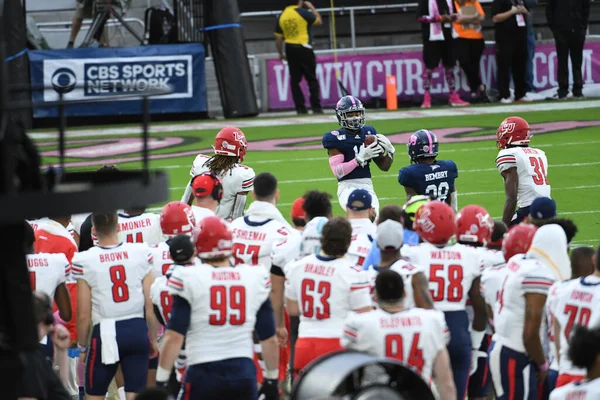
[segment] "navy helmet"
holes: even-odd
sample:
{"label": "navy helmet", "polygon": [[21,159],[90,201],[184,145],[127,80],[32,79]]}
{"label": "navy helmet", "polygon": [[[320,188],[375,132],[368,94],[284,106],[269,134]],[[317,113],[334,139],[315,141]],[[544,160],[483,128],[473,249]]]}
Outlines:
{"label": "navy helmet", "polygon": [[438,154],[438,148],[439,144],[436,135],[432,132],[425,129],[421,129],[412,134],[407,145],[408,152],[411,162],[415,162],[417,159],[421,158],[436,157]]}
{"label": "navy helmet", "polygon": [[[348,95],[341,98],[337,103],[335,108],[338,121],[342,128],[350,130],[360,130],[365,124],[365,109],[361,101],[358,98]],[[348,117],[347,113],[360,112],[359,116]]]}

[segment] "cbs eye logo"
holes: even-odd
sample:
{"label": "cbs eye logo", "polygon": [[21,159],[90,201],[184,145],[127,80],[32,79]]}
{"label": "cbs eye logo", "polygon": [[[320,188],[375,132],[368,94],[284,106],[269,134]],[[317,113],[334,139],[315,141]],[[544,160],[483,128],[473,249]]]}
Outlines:
{"label": "cbs eye logo", "polygon": [[52,76],[51,83],[55,91],[59,93],[65,94],[71,92],[75,87],[77,83],[77,79],[75,73],[71,69],[67,68],[58,68]]}

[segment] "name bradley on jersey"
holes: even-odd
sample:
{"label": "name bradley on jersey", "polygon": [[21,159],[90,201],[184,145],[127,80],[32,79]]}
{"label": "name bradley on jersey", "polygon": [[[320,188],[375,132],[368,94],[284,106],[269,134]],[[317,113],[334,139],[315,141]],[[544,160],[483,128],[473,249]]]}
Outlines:
{"label": "name bradley on jersey", "polygon": [[128,254],[125,250],[120,252],[101,254],[103,253],[99,254],[99,258],[100,262],[111,262],[124,260],[128,260],[129,258]]}
{"label": "name bradley on jersey", "polygon": [[320,265],[306,264],[304,272],[308,273],[312,273],[317,275],[328,276],[333,276],[335,269],[331,267],[327,267]]}
{"label": "name bradley on jersey", "polygon": [[428,181],[443,179],[448,178],[448,171],[441,171],[439,172],[425,174],[425,180]]}

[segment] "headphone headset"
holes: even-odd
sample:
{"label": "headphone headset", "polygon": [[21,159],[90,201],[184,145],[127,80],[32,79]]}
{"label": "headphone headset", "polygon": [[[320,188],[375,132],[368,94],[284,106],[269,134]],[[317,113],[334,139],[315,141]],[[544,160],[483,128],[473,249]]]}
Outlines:
{"label": "headphone headset", "polygon": [[[220,202],[222,199],[224,191],[222,182],[220,178],[216,174],[211,171],[208,171],[195,176],[192,180],[191,185],[193,189],[194,181],[199,177],[208,177],[212,178],[212,189],[208,188],[213,199]],[[195,191],[193,190],[194,195],[196,195]],[[204,196],[198,196],[201,197],[206,197]]]}

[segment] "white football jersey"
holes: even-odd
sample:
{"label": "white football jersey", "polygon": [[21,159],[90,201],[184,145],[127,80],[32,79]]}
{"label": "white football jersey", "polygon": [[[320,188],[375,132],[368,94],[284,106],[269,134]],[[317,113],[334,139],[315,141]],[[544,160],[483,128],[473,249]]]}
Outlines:
{"label": "white football jersey", "polygon": [[349,221],[352,227],[352,241],[347,253],[347,256],[353,259],[356,265],[362,266],[371,249],[373,240],[376,234],[376,225],[366,218],[367,219],[350,219]]}
{"label": "white football jersey", "polygon": [[180,265],[178,264],[170,264],[170,268],[164,273],[166,274],[160,276],[155,279],[151,287],[151,292],[150,297],[152,302],[159,310],[164,323],[168,324],[173,304],[172,296],[169,292],[167,283],[168,279],[167,275],[170,276],[175,269],[181,267],[186,267],[197,266],[201,264],[199,259],[195,258],[193,264]]}
{"label": "white football jersey", "polygon": [[165,242],[161,242],[155,246],[150,247],[151,252],[153,261],[153,269],[152,269],[154,277],[157,278],[166,274],[169,269],[173,264],[173,262],[171,258],[168,244]]}
{"label": "white football jersey", "polygon": [[160,215],[152,213],[145,213],[135,216],[130,216],[124,213],[119,213],[118,216],[119,236],[119,240],[125,243],[144,243],[151,246],[157,245],[165,240],[164,239],[160,225]]}
{"label": "white football jersey", "polygon": [[291,262],[296,261],[308,255],[320,253],[321,247],[320,239],[323,226],[327,223],[328,219],[324,217],[316,217],[307,223],[304,230],[299,234],[292,234],[275,245],[272,254],[272,264],[281,267],[285,275],[288,266]]}
{"label": "white football jersey", "polygon": [[447,329],[444,314],[439,311],[413,308],[396,313],[389,313],[380,309],[364,313],[351,313],[344,324],[341,345],[349,349],[366,352],[379,357],[385,357],[394,359],[417,370],[425,382],[429,382],[432,376],[432,368],[439,351],[446,348]]}
{"label": "white football jersey", "polygon": [[324,225],[328,222],[328,218],[324,217],[315,217],[308,222],[305,227],[301,234],[302,239],[301,241],[300,256],[303,257],[308,255],[315,254],[319,253],[321,249],[321,241],[322,232]]}
{"label": "white football jersey", "polygon": [[173,296],[179,296],[187,301],[191,307],[191,320],[186,337],[186,350],[188,365],[192,365],[242,357],[252,359],[254,354],[253,333],[256,322],[256,314],[269,295],[271,287],[269,272],[262,268],[241,264],[234,267],[224,267],[214,268],[208,265],[203,265],[174,269],[168,281],[169,293]]}
{"label": "white football jersey", "polygon": [[205,218],[210,216],[214,216],[217,214],[211,210],[207,208],[195,206],[196,205],[192,205],[191,207],[195,220],[196,224],[203,220]]}
{"label": "white football jersey", "polygon": [[115,246],[105,247],[95,246],[86,251],[76,253],[73,259],[72,272],[75,279],[85,280],[91,288],[92,298],[92,321],[94,325],[105,319],[123,320],[144,317],[144,305],[145,301],[142,281],[152,269],[152,256],[149,248],[146,244],[130,243],[121,243]]}
{"label": "white football jersey", "polygon": [[370,286],[366,274],[348,258],[331,258],[316,254],[306,257],[292,264],[287,270],[285,295],[288,299],[298,302],[300,310],[299,338],[340,338],[342,331],[343,323],[349,312],[365,307],[371,306]]}
{"label": "white football jersey", "polygon": [[415,246],[404,245],[401,250],[402,257],[414,264],[423,266],[429,282],[429,290],[437,310],[446,311],[461,311],[466,310],[466,304],[473,281],[481,275],[481,267],[479,258],[476,251],[472,247],[456,244],[440,248],[428,243],[422,243]]}
{"label": "white football jersey", "polygon": [[286,224],[274,219],[265,219],[258,221],[249,216],[245,216],[236,219],[230,223],[230,227],[232,234],[232,255],[235,260],[235,264],[262,265],[270,271],[272,263],[271,255],[276,244],[287,238],[291,235],[300,235],[297,231],[289,228]]}
{"label": "white football jersey", "polygon": [[517,168],[518,180],[517,203],[518,208],[523,208],[529,206],[536,197],[550,197],[551,189],[547,179],[548,169],[548,162],[544,151],[538,149],[527,147],[515,147],[506,149],[500,150],[496,162],[497,168],[500,173],[512,168]]}
{"label": "white football jersey", "polygon": [[[253,188],[255,174],[253,169],[241,164],[236,164],[232,169],[219,175],[223,184],[223,197],[216,211],[216,215],[227,220],[231,220],[236,197],[238,193],[250,192]],[[192,178],[202,173],[210,171],[204,164],[211,158],[208,156],[200,154],[196,158],[193,163],[190,173]],[[181,201],[187,202],[187,198]]]}
{"label": "white football jersey", "polygon": [[[419,272],[425,272],[423,267],[412,264],[402,259],[400,259],[388,268],[398,273],[403,279],[405,296],[403,306],[407,309],[415,307],[414,294],[412,283],[412,277]],[[375,269],[377,268],[371,264],[366,271],[371,287],[371,292],[374,293],[375,287],[375,281],[380,269]]]}
{"label": "white football jersey", "polygon": [[600,398],[600,378],[592,380],[585,380],[569,384],[555,389],[550,393],[549,400],[595,400]]}
{"label": "white football jersey", "polygon": [[30,225],[34,231],[34,232],[41,228],[43,224],[47,223],[49,220],[50,219],[46,217],[42,217],[44,218],[29,220],[27,221]]}
{"label": "white football jersey", "polygon": [[579,375],[586,376],[586,370],[574,367],[568,356],[569,345],[568,341],[574,327],[578,325],[587,327],[593,329],[600,327],[600,310],[598,306],[600,302],[600,278],[593,275],[585,277],[571,280],[559,290],[556,298],[552,305],[551,313],[560,325],[560,355],[559,374]]}
{"label": "white football jersey", "polygon": [[556,279],[552,271],[539,261],[520,254],[511,258],[506,265],[506,274],[500,292],[499,299],[494,305],[494,320],[495,332],[493,340],[517,352],[525,353],[525,347],[523,341],[523,336],[525,317],[525,295],[530,293],[547,295],[550,288]]}
{"label": "white football jersey", "polygon": [[37,290],[47,294],[53,300],[56,288],[62,283],[65,283],[70,274],[70,265],[66,257],[63,253],[56,253],[52,254],[46,253],[39,253],[35,254],[28,254],[26,257],[32,290]]}
{"label": "white football jersey", "polygon": [[550,364],[550,368],[557,371],[559,370],[559,359],[557,356],[554,332],[554,323],[555,319],[552,313],[555,308],[556,304],[562,293],[568,285],[571,280],[564,280],[562,281],[557,281],[550,287],[546,302],[545,313],[542,326],[546,328],[545,335],[541,338],[546,340],[541,342],[543,343],[547,342],[547,357]]}
{"label": "white football jersey", "polygon": [[482,294],[487,305],[488,305],[493,309],[494,306],[499,299],[499,296],[502,285],[507,274],[507,271],[504,264],[500,266],[488,268],[483,271],[481,278]]}
{"label": "white football jersey", "polygon": [[84,213],[82,214],[76,214],[72,215],[71,220],[71,224],[73,227],[74,231],[78,234],[80,234],[81,228],[82,225],[90,214],[91,213]]}

